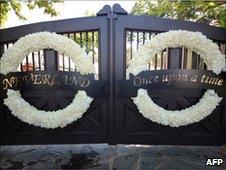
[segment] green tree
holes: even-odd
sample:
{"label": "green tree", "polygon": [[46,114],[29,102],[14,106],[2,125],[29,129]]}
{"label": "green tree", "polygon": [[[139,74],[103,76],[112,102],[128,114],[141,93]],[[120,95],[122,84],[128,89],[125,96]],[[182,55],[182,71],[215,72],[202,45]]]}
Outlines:
{"label": "green tree", "polygon": [[8,18],[8,15],[11,10],[13,10],[18,17],[22,20],[26,20],[26,18],[22,13],[22,3],[24,3],[27,5],[28,9],[32,10],[37,7],[43,9],[44,11],[44,13],[48,14],[51,16],[57,16],[58,12],[55,10],[54,5],[56,3],[60,3],[64,1],[65,0],[28,0],[24,1],[14,0],[0,0],[0,28],[3,27]]}
{"label": "green tree", "polygon": [[189,21],[201,22],[209,24],[213,21],[217,26],[226,27],[226,1],[224,0],[214,0],[210,1],[198,0],[157,0],[153,1],[149,0],[138,0],[135,4],[131,12],[132,14],[139,15],[147,15],[160,17],[167,18]]}

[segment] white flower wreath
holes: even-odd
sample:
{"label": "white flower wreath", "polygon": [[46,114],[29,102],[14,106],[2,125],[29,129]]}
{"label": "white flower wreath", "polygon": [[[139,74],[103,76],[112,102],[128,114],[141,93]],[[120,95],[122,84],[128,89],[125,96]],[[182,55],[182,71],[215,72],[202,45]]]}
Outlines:
{"label": "white flower wreath", "polygon": [[[225,58],[219,50],[218,46],[208,39],[204,35],[199,32],[193,32],[182,30],[176,31],[170,31],[165,33],[161,33],[152,38],[152,40],[147,43],[134,53],[134,58],[129,62],[128,72],[137,75],[139,72],[147,70],[146,64],[150,62],[153,57],[164,49],[168,48],[185,47],[199,54],[201,58],[203,58],[207,66],[207,69],[213,70],[214,73],[219,74],[224,67],[225,63]],[[154,122],[164,125],[173,127],[177,127],[187,125],[193,123],[198,122],[203,119],[207,116],[212,113],[212,112],[220,102],[222,98],[217,95],[213,90],[207,90],[202,97],[198,103],[190,107],[180,111],[172,111],[166,110],[154,103],[148,95],[147,91],[143,89],[139,89],[137,97],[133,98],[134,103],[136,104],[140,112],[145,118],[149,119]]]}
{"label": "white flower wreath", "polygon": [[[19,65],[22,61],[25,56],[29,55],[29,53],[39,51],[43,49],[53,49],[59,52],[63,53],[71,59],[75,63],[75,67],[81,74],[85,74],[94,73],[94,67],[91,59],[79,45],[72,40],[64,36],[55,33],[45,32],[40,32],[27,35],[19,39],[15,44],[5,51],[1,59],[0,64],[0,71],[2,74],[6,74],[10,72],[16,72]],[[93,99],[91,97],[87,96],[85,91],[78,91],[72,103],[65,108],[61,110],[53,111],[45,111],[39,110],[32,106],[22,98],[19,91],[9,90],[8,89],[7,94],[8,98],[4,99],[4,103],[11,110],[13,115],[17,117],[23,121],[33,125],[42,127],[47,128],[51,128],[64,127],[69,124],[80,118],[83,114],[88,108],[90,104]]]}

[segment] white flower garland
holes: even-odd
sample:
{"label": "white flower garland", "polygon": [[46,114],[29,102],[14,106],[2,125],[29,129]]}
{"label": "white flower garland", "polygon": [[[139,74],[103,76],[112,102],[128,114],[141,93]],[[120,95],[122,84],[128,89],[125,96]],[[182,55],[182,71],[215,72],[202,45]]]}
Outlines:
{"label": "white flower garland", "polygon": [[[154,37],[137,51],[135,52],[134,57],[129,63],[128,72],[136,75],[142,71],[147,70],[146,64],[150,62],[153,57],[164,49],[168,48],[185,47],[196,52],[202,58],[206,64],[208,69],[213,70],[214,73],[219,74],[224,67],[225,63],[225,58],[219,50],[218,46],[208,39],[204,35],[199,32],[193,32],[182,30],[176,31],[171,31],[164,33],[160,33]],[[222,99],[212,90],[207,90],[203,96],[198,103],[190,107],[180,111],[172,111],[166,110],[159,106],[155,104],[149,96],[146,90],[140,89],[139,88],[137,97],[133,98],[134,103],[136,104],[140,112],[143,116],[152,121],[164,125],[173,127],[177,127],[186,125],[197,122],[203,119],[210,114],[216,107]]]}
{"label": "white flower garland", "polygon": [[[22,62],[23,58],[33,52],[39,51],[43,49],[53,49],[59,52],[63,53],[71,59],[75,64],[76,69],[82,74],[94,73],[94,67],[92,63],[92,60],[79,45],[72,40],[64,36],[55,33],[45,32],[40,32],[27,35],[19,39],[13,46],[6,50],[1,59],[0,64],[0,71],[2,74],[6,74],[10,72],[16,72],[19,64]],[[43,111],[39,110],[32,106],[22,98],[19,91],[9,90],[8,89],[7,94],[8,98],[4,99],[4,103],[11,110],[13,115],[17,117],[23,121],[33,125],[42,127],[47,128],[51,128],[64,127],[69,124],[81,117],[88,108],[93,99],[91,97],[87,96],[85,91],[78,91],[72,103],[64,109],[56,111]]]}

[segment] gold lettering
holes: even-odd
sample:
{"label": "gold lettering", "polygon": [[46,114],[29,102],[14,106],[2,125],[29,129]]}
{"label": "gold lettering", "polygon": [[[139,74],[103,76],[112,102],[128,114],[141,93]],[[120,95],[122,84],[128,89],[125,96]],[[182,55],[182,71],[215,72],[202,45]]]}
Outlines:
{"label": "gold lettering", "polygon": [[46,84],[50,86],[53,86],[53,80],[51,83],[50,80],[51,76],[48,74],[44,74],[43,76],[42,74],[41,81],[42,79],[42,84]]}
{"label": "gold lettering", "polygon": [[171,81],[173,81],[175,76],[176,75],[172,74],[174,75],[170,74],[169,77],[168,85],[170,85]]}
{"label": "gold lettering", "polygon": [[187,81],[188,77],[188,75],[187,74],[183,74],[182,77],[181,81]]}
{"label": "gold lettering", "polygon": [[1,82],[3,82],[3,85],[6,85],[2,88],[5,89],[3,90],[8,89],[8,87],[12,87],[12,83],[7,79],[5,79]]}
{"label": "gold lettering", "polygon": [[9,79],[3,79],[2,84],[3,82],[3,89],[8,89],[10,86],[12,89],[13,86],[17,87],[18,85],[18,77],[12,77]]}
{"label": "gold lettering", "polygon": [[62,84],[58,79],[58,75],[57,74],[53,76],[53,78],[52,82],[54,82],[51,84],[57,85],[61,85]]}
{"label": "gold lettering", "polygon": [[219,86],[223,85],[224,81],[225,80],[221,79],[219,80],[217,85]]}
{"label": "gold lettering", "polygon": [[[197,75],[193,75],[191,78],[191,82],[196,82],[197,80]],[[202,80],[201,79],[201,81],[202,81]]]}
{"label": "gold lettering", "polygon": [[146,79],[144,78],[142,78],[142,82],[144,82],[142,84],[144,85],[146,81]]}
{"label": "gold lettering", "polygon": [[208,76],[204,75],[203,74],[201,81],[201,83],[209,84],[216,85],[220,86],[223,85],[224,80],[222,79],[220,79],[216,77],[211,77],[211,75]]}
{"label": "gold lettering", "polygon": [[66,75],[64,75],[63,78],[64,85],[68,85],[68,76]]}
{"label": "gold lettering", "polygon": [[218,78],[210,77],[210,80],[209,78],[208,84],[212,84],[217,85],[218,83],[219,78],[218,80]]}
{"label": "gold lettering", "polygon": [[141,86],[142,82],[141,78],[139,77],[135,77],[133,83],[134,85],[138,87],[139,86]]}
{"label": "gold lettering", "polygon": [[81,81],[80,80],[81,84],[80,82],[81,87],[88,87],[90,83],[90,80],[86,78],[82,78],[80,79]]}
{"label": "gold lettering", "polygon": [[77,78],[74,76],[70,78],[73,79],[75,85],[79,85],[80,79],[83,79],[81,77]]}
{"label": "gold lettering", "polygon": [[34,75],[34,84],[42,84],[41,77],[41,75]]}
{"label": "gold lettering", "polygon": [[168,82],[168,75],[162,75],[162,82]]}
{"label": "gold lettering", "polygon": [[204,74],[201,79],[201,83],[205,82],[205,77],[206,79],[205,75],[206,74]]}
{"label": "gold lettering", "polygon": [[180,75],[182,74],[178,74],[176,75],[175,76],[175,81],[180,81],[182,76]]}
{"label": "gold lettering", "polygon": [[159,79],[158,80],[158,76],[155,76],[154,78],[154,82],[157,83]]}

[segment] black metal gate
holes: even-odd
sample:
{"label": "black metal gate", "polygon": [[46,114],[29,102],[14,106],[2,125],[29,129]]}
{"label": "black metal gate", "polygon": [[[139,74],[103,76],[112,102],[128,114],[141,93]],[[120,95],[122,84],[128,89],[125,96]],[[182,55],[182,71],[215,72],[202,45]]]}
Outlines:
{"label": "black metal gate", "polygon": [[[14,117],[3,103],[4,96],[1,91],[0,138],[1,145],[14,144],[32,144],[83,143],[107,143],[111,144],[128,143],[133,144],[137,143],[142,144],[163,144],[202,145],[219,145],[225,143],[226,139],[226,114],[224,101],[216,108],[212,114],[200,122],[178,128],[171,128],[154,123],[144,118],[138,111],[131,99],[120,99],[116,96],[121,90],[118,85],[117,82],[126,78],[126,69],[128,61],[133,57],[133,52],[148,40],[158,33],[170,30],[176,30],[180,29],[194,31],[199,31],[217,43],[224,54],[226,54],[226,29],[207,26],[202,24],[157,18],[145,16],[137,16],[127,15],[126,11],[116,4],[112,8],[109,6],[105,6],[97,13],[97,17],[89,17],[39,23],[0,30],[0,37],[1,53],[20,37],[30,33],[44,31],[56,32],[65,35],[79,43],[93,58],[93,63],[97,69],[95,79],[108,82],[105,90],[108,94],[108,99],[95,99],[88,110],[81,119],[63,128],[58,128],[53,130],[49,130],[29,125]],[[152,64],[148,62],[150,70],[171,69],[205,69],[205,65],[198,55],[193,52],[183,48],[176,49],[167,49],[160,55],[156,57]],[[52,50],[43,50],[26,57],[18,70],[24,71],[55,70],[68,71],[74,71],[73,64],[69,58]],[[21,92],[24,98],[34,106],[40,109],[47,110],[55,110],[65,107],[72,101],[73,95],[72,91],[54,89],[50,91],[31,91],[25,90]],[[196,103],[204,92],[200,90],[175,90],[171,89],[169,90],[157,90],[149,93],[153,100],[162,107],[173,110],[184,108]]]}

